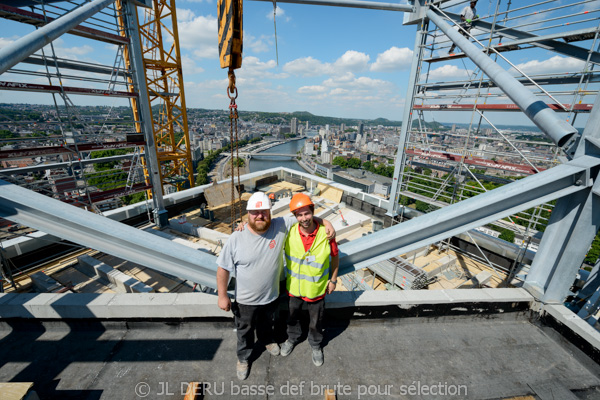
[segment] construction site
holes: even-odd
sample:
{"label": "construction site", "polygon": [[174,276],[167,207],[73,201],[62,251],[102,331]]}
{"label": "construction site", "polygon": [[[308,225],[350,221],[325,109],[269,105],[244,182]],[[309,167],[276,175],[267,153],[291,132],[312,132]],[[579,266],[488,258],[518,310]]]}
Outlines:
{"label": "construction site", "polygon": [[[228,179],[197,185],[195,165],[202,156],[190,136],[174,0],[68,2],[3,0],[0,15],[11,23],[31,25],[31,33],[0,49],[0,90],[30,92],[33,105],[40,96],[51,96],[54,108],[37,122],[52,127],[52,135],[0,138],[0,260],[2,271],[0,311],[0,399],[201,398],[298,398],[600,399],[600,261],[585,261],[600,226],[600,106],[599,89],[600,2],[593,0],[575,2],[543,1],[533,4],[496,0],[465,32],[459,11],[470,2],[438,0],[396,4],[349,0],[285,0],[308,7],[350,7],[397,12],[407,30],[415,31],[414,52],[404,108],[397,111],[401,124],[389,197],[377,196],[325,177],[282,167],[242,174],[228,160],[237,152],[251,152],[254,147],[239,146],[235,97],[230,96],[230,142],[215,178],[231,167]],[[234,367],[236,341],[232,314],[217,307],[216,260],[237,224],[248,220],[246,202],[257,190],[272,196],[271,218],[288,217],[291,196],[306,192],[315,204],[315,214],[334,226],[341,256],[336,290],[326,297],[325,368],[317,369],[308,362],[307,342],[285,360],[260,350],[247,382],[236,381]],[[114,65],[94,64],[62,57],[51,43],[64,34],[108,43],[116,49]],[[541,49],[569,60],[550,72],[536,73],[519,69],[511,58]],[[115,98],[122,102],[103,115],[89,113],[72,99],[77,95]],[[519,115],[539,128],[538,137],[510,135],[499,127]],[[450,111],[466,114],[468,128],[432,129],[431,124]],[[465,69],[462,79],[438,81],[437,66]],[[285,341],[286,306],[280,306],[275,322],[279,342]],[[27,125],[32,122],[5,115],[0,124]],[[221,34],[236,47],[236,29]],[[499,237],[509,230],[512,242]],[[238,62],[232,54],[230,73]],[[428,205],[417,211],[415,201]]]}

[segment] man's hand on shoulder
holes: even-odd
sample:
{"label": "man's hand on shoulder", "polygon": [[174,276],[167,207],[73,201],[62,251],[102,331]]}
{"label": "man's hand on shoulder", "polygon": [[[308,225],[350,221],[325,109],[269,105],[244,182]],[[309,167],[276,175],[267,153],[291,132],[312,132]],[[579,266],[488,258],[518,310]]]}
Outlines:
{"label": "man's hand on shoulder", "polygon": [[336,232],[331,223],[327,220],[323,219],[323,224],[326,230],[327,238],[330,241],[336,238]]}
{"label": "man's hand on shoulder", "polygon": [[235,230],[236,232],[240,232],[244,230],[244,229],[247,224],[247,222],[243,222],[243,221],[236,226]]}
{"label": "man's hand on shoulder", "polygon": [[332,224],[327,220],[323,219],[319,217],[313,216],[313,221],[319,225],[323,225],[324,226],[326,231],[327,239],[331,241],[331,240],[335,239],[336,235],[335,229],[334,229]]}

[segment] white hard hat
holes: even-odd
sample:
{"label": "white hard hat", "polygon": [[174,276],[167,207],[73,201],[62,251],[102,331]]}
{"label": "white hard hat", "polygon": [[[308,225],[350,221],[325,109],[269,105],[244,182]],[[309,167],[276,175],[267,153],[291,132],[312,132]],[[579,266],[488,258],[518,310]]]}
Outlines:
{"label": "white hard hat", "polygon": [[247,203],[246,210],[270,210],[271,206],[271,202],[267,195],[263,192],[255,192],[250,198]]}

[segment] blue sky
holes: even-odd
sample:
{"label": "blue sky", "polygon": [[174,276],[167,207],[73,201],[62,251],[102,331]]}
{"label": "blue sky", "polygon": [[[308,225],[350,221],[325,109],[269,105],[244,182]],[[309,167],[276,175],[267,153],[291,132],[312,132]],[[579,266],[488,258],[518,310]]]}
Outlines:
{"label": "blue sky", "polygon": [[[277,26],[278,64],[276,58],[272,3],[246,0],[244,4],[244,51],[242,68],[236,71],[239,96],[237,100],[239,110],[279,112],[308,111],[314,114],[338,117],[370,119],[381,117],[401,121],[413,51],[416,25],[402,26],[403,14],[399,12],[278,3],[276,19]],[[220,68],[217,56],[217,0],[177,0],[179,34],[182,54],[187,107],[226,109],[229,102],[226,96],[227,71]],[[64,34],[54,45],[60,57],[112,65],[117,47]],[[531,73],[564,69],[565,65],[575,70],[582,68],[581,62],[540,49],[526,52],[509,53],[510,61]],[[433,81],[464,76],[473,69],[468,60],[432,64],[431,77]],[[31,31],[31,27],[2,19],[0,23],[0,47]],[[0,102],[24,102],[51,103],[51,98],[17,92],[0,91]],[[125,101],[94,97],[74,96],[73,101],[78,104],[126,105]],[[443,122],[468,122],[471,116],[439,113],[433,118]],[[478,5],[478,15],[487,16],[496,3],[481,0]],[[577,10],[599,10],[600,1],[582,1]],[[5,74],[0,80],[15,81],[32,80],[21,75]],[[529,123],[524,117],[514,117],[513,123]],[[531,2],[513,1],[514,8]],[[459,13],[464,4],[455,6],[452,11]],[[41,78],[34,78],[36,82],[48,83]],[[534,15],[528,18],[533,22],[538,18]],[[497,102],[511,102],[501,98]],[[565,96],[562,102],[573,98]]]}

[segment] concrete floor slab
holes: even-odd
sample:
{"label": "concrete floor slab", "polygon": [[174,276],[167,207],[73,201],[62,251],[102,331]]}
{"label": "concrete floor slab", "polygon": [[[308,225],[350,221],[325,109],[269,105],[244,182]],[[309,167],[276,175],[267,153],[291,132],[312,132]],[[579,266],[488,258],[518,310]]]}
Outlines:
{"label": "concrete floor slab", "polygon": [[[340,310],[329,310],[325,349],[325,364],[319,368],[312,364],[309,344],[303,340],[288,357],[273,357],[257,345],[249,379],[242,382],[235,377],[235,360],[236,334],[230,319],[161,323],[128,321],[111,327],[92,321],[86,326],[41,329],[15,324],[9,334],[0,339],[0,381],[32,381],[43,399],[136,399],[144,395],[149,399],[182,398],[189,381],[201,381],[205,386],[204,399],[231,398],[257,399],[322,398],[326,387],[337,389],[339,399],[418,399],[495,399],[533,394],[531,387],[553,381],[586,399],[600,393],[600,368],[575,347],[547,333],[548,328],[531,323],[527,313],[519,312],[482,316],[442,316],[426,318],[347,319]],[[278,323],[279,342],[285,339],[285,323]]]}

